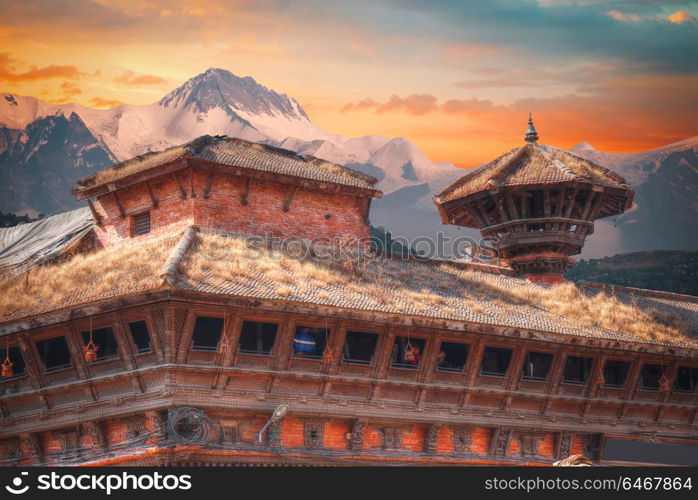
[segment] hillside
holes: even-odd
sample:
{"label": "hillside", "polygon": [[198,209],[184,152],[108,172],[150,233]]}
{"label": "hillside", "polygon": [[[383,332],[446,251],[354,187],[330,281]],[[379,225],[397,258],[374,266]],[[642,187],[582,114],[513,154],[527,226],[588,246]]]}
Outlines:
{"label": "hillside", "polygon": [[698,296],[698,252],[676,251],[648,251],[620,254],[600,259],[582,260],[566,274],[566,278],[575,281],[585,280],[610,284],[679,293]]}

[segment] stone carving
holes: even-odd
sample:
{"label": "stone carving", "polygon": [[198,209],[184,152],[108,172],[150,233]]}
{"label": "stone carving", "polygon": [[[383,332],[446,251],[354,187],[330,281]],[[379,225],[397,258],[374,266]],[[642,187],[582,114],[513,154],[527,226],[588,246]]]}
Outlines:
{"label": "stone carving", "polygon": [[306,449],[322,449],[324,446],[324,420],[313,420],[304,420],[304,445]]}
{"label": "stone carving", "polygon": [[440,425],[432,424],[427,427],[424,443],[424,452],[428,454],[435,454],[437,450],[438,441],[438,437],[440,429]]}
{"label": "stone carving", "polygon": [[282,425],[282,421],[278,421],[276,422],[272,422],[267,429],[266,434],[268,446],[271,448],[277,449],[282,447],[281,434]]}
{"label": "stone carving", "polygon": [[471,445],[472,441],[471,434],[471,428],[467,426],[459,426],[453,428],[453,432],[452,441],[454,448],[454,453],[461,455],[469,454],[471,450]]}
{"label": "stone carving", "polygon": [[566,458],[571,455],[571,446],[572,436],[567,434],[562,433],[558,436],[559,442],[558,450],[558,454],[557,458],[560,459]]}
{"label": "stone carving", "polygon": [[166,425],[162,415],[159,411],[147,411],[146,416],[152,429],[154,436],[157,441],[164,439],[166,435]]}
{"label": "stone carving", "polygon": [[351,450],[357,451],[363,449],[365,428],[367,424],[367,421],[363,419],[359,419],[354,422],[351,433],[350,446]]}
{"label": "stone carving", "polygon": [[394,450],[402,448],[403,433],[403,429],[399,428],[391,427],[387,427],[382,429],[381,436],[381,443],[384,450]]}
{"label": "stone carving", "polygon": [[491,455],[499,457],[505,457],[508,450],[512,435],[512,431],[504,429],[498,429],[494,432],[493,439],[493,443]]}
{"label": "stone carving", "polygon": [[95,421],[89,421],[82,424],[82,429],[84,434],[88,435],[92,444],[93,450],[96,452],[101,452],[105,451],[107,447],[107,443],[103,432],[99,422]]}
{"label": "stone carving", "polygon": [[40,464],[43,460],[43,454],[39,440],[35,434],[24,434],[20,436],[23,446],[28,450],[28,456],[32,464]]}
{"label": "stone carving", "polygon": [[145,422],[142,415],[130,418],[125,421],[126,427],[126,435],[125,433],[126,440],[132,440],[144,437],[146,435],[146,431]]}

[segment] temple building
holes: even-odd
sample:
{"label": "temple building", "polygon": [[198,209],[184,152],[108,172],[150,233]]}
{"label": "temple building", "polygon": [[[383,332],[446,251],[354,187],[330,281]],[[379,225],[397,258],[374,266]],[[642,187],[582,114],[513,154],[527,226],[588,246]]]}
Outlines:
{"label": "temple building", "polygon": [[444,223],[481,229],[501,259],[486,263],[395,254],[368,245],[371,200],[381,196],[376,179],[320,159],[234,138],[204,136],[181,146],[137,157],[80,179],[72,193],[88,206],[30,224],[0,230],[0,349],[4,360],[0,382],[0,459],[4,465],[231,465],[243,464],[418,465],[546,465],[578,453],[599,464],[694,464],[698,451],[698,307],[697,297],[586,282],[572,284],[562,278],[599,218],[620,214],[632,204],[633,192],[619,175],[574,155],[537,144],[537,134],[530,120],[524,145],[463,176],[434,198]]}

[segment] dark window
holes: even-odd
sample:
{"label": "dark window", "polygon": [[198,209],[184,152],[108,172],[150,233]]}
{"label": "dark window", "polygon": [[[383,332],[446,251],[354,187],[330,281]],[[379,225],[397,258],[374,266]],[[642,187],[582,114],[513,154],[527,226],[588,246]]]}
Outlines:
{"label": "dark window", "polygon": [[133,235],[141,235],[149,233],[151,230],[151,226],[150,211],[133,216]]}
{"label": "dark window", "polygon": [[[112,357],[118,356],[118,349],[114,334],[110,327],[106,327],[104,328],[94,329],[92,333],[93,342],[98,347],[97,354],[97,360],[101,360]],[[82,334],[84,345],[87,345],[90,339],[90,331],[83,331]]]}
{"label": "dark window", "polygon": [[378,334],[350,331],[347,334],[343,352],[343,362],[353,364],[371,364],[377,343]]}
{"label": "dark window", "polygon": [[216,351],[222,332],[224,322],[222,318],[210,317],[197,317],[194,328],[192,339],[192,349],[203,351]]}
{"label": "dark window", "polygon": [[526,360],[522,369],[522,375],[525,380],[545,381],[547,377],[552,363],[553,356],[552,354],[544,353],[529,352],[526,356]]}
{"label": "dark window", "polygon": [[571,384],[584,384],[588,381],[591,371],[593,363],[593,358],[589,358],[573,356],[569,356],[567,359],[563,375],[563,382]]}
{"label": "dark window", "polygon": [[684,367],[679,367],[676,375],[675,386],[677,392],[682,392],[693,393],[698,383],[698,368]]}
{"label": "dark window", "polygon": [[664,367],[656,364],[643,364],[640,373],[640,381],[639,388],[643,390],[658,390],[660,385],[660,380],[664,373]]}
{"label": "dark window", "polygon": [[604,378],[605,382],[604,386],[609,387],[622,387],[624,384],[629,370],[630,362],[610,360],[606,362],[604,369]]}
{"label": "dark window", "polygon": [[320,359],[324,353],[329,337],[329,329],[304,326],[297,326],[293,341],[293,353],[295,357],[299,357],[315,359]]}
{"label": "dark window", "polygon": [[238,350],[242,353],[255,354],[269,354],[273,348],[278,326],[276,323],[270,323],[251,321],[243,321]]}
{"label": "dark window", "polygon": [[146,322],[144,321],[138,321],[134,322],[130,322],[129,325],[133,341],[138,353],[143,353],[151,351],[150,338]]}
{"label": "dark window", "polygon": [[2,354],[2,360],[3,362],[9,353],[9,360],[13,363],[13,367],[14,376],[19,376],[24,374],[26,370],[24,360],[19,347],[15,346],[9,348],[9,350],[4,350],[0,351]]}
{"label": "dark window", "polygon": [[398,368],[417,369],[420,363],[423,355],[425,340],[417,338],[410,338],[399,336],[396,337],[391,356],[392,362],[392,367]]}
{"label": "dark window", "polygon": [[486,347],[483,354],[481,369],[481,375],[495,376],[504,377],[508,369],[511,360],[512,350],[508,349],[491,347]]}
{"label": "dark window", "polygon": [[437,371],[450,372],[463,372],[466,362],[469,348],[468,344],[448,342],[442,342],[440,348],[437,360]]}
{"label": "dark window", "polygon": [[46,371],[52,371],[71,366],[72,362],[66,339],[61,336],[35,342],[41,360]]}

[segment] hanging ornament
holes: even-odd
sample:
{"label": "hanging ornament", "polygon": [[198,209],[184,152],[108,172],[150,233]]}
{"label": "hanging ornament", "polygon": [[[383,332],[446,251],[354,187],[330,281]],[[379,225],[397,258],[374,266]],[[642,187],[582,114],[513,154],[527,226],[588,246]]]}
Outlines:
{"label": "hanging ornament", "polygon": [[83,347],[85,361],[89,363],[96,361],[98,356],[97,351],[99,350],[99,346],[96,345],[93,340],[92,321],[90,319],[90,339],[87,345]]}
{"label": "hanging ornament", "polygon": [[416,361],[416,354],[414,346],[410,343],[410,331],[408,327],[407,334],[407,342],[404,349],[403,354],[403,362],[412,363]]}
{"label": "hanging ornament", "polygon": [[598,371],[597,369],[596,384],[600,387],[604,385],[606,381],[603,372],[603,370],[600,365]]}
{"label": "hanging ornament", "polygon": [[325,319],[325,327],[324,331],[325,335],[325,349],[323,353],[323,363],[330,364],[334,362],[334,352],[332,348],[329,344],[329,338],[328,321],[326,316]]}
{"label": "hanging ornament", "polygon": [[8,378],[13,376],[14,372],[13,368],[14,364],[11,360],[9,356],[9,341],[8,339],[6,350],[6,357],[2,364],[2,368],[1,372],[2,378]]}
{"label": "hanging ornament", "polygon": [[660,391],[665,392],[670,392],[671,390],[671,381],[667,376],[663,374],[660,379],[659,381]]}

